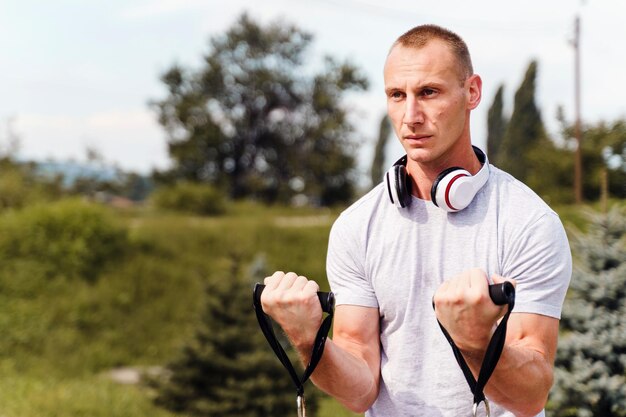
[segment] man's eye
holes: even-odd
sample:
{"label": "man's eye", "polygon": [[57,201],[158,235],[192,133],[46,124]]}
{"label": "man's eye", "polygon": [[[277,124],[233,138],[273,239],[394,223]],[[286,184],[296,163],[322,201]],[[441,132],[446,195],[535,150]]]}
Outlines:
{"label": "man's eye", "polygon": [[390,97],[395,100],[398,100],[405,96],[399,91],[394,91],[391,95]]}
{"label": "man's eye", "polygon": [[422,90],[422,95],[425,96],[432,96],[432,95],[436,94],[436,90],[427,88]]}

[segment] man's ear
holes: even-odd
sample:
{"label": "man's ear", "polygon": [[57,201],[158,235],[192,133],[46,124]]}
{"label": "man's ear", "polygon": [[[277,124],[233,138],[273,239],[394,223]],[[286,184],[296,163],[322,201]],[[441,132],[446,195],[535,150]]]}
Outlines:
{"label": "man's ear", "polygon": [[474,74],[467,79],[466,83],[468,90],[468,109],[471,110],[475,109],[481,101],[482,93],[482,80],[478,74]]}

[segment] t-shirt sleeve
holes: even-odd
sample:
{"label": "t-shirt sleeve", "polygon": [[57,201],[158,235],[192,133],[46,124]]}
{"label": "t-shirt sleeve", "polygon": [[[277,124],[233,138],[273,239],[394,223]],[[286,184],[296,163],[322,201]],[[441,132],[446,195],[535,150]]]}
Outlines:
{"label": "t-shirt sleeve", "polygon": [[556,213],[550,212],[542,216],[533,223],[524,227],[523,232],[511,237],[511,249],[504,259],[502,275],[509,278],[513,278],[517,280],[515,312],[534,313],[556,318],[560,318],[563,303],[571,277],[572,269],[571,253],[567,237],[563,227]]}
{"label": "t-shirt sleeve", "polygon": [[330,233],[326,265],[328,280],[335,297],[337,305],[355,305],[369,307],[378,307],[378,303],[370,281],[366,277],[364,263],[365,259],[363,245],[363,240],[358,238],[358,227],[350,227],[347,218],[342,215],[334,223]]}

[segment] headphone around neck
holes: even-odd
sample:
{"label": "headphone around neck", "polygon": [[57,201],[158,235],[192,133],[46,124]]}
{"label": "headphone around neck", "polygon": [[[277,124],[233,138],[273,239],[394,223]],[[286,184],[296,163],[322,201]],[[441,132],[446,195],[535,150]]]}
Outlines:
{"label": "headphone around neck", "polygon": [[[458,167],[452,167],[445,170],[438,175],[431,187],[431,200],[437,206],[448,212],[454,212],[459,211],[467,207],[481,188],[485,185],[489,177],[489,162],[484,152],[477,147],[472,146],[477,157],[482,164],[482,167],[477,174],[473,176],[465,169]],[[391,202],[399,208],[404,208],[410,205],[412,196],[411,192],[412,184],[406,170],[407,154],[394,163],[385,176],[387,188]]]}

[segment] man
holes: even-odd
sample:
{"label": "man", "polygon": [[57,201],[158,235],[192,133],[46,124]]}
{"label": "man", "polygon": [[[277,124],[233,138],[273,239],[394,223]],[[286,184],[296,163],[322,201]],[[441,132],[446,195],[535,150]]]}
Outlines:
{"label": "man", "polygon": [[[480,103],[482,80],[474,73],[466,45],[456,34],[434,25],[418,26],[400,37],[391,48],[383,71],[390,120],[407,155],[405,166],[409,191],[407,208],[398,208],[389,201],[394,185],[383,182],[341,214],[333,226],[330,237],[327,264],[328,278],[337,301],[332,341],[328,340],[322,359],[312,377],[315,384],[350,409],[373,417],[426,416],[470,416],[473,396],[437,323],[438,318],[455,342],[476,376],[493,330],[507,308],[494,305],[488,295],[489,276],[495,284],[509,279],[517,288],[516,306],[509,320],[506,343],[498,364],[485,389],[493,416],[541,416],[552,381],[560,312],[571,273],[571,258],[566,236],[558,217],[532,191],[506,173],[480,159],[481,153],[472,148],[470,134],[470,113]],[[322,315],[316,295],[318,284],[294,273],[277,272],[267,278],[262,300],[263,309],[281,325],[306,364]],[[440,173],[450,167],[461,167],[474,177],[487,176],[465,209],[455,212],[434,203],[432,187]]]}

